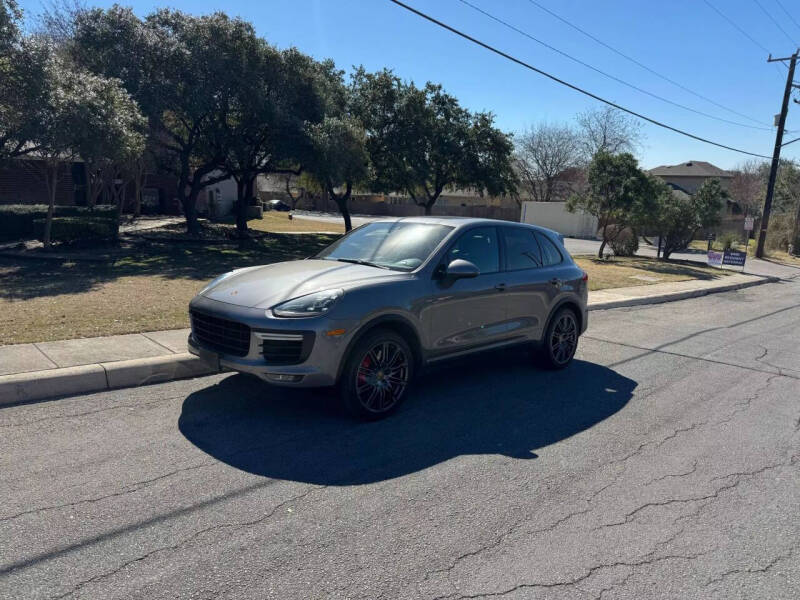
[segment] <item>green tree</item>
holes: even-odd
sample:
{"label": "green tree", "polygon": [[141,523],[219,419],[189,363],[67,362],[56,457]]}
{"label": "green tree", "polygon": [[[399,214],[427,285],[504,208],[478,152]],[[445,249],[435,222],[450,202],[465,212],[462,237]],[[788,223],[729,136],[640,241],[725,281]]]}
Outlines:
{"label": "green tree", "polygon": [[451,187],[470,188],[479,192],[500,195],[514,191],[516,187],[516,176],[512,167],[513,146],[510,137],[494,127],[491,113],[472,113],[460,106],[456,98],[444,92],[441,86],[429,83],[422,88],[403,82],[388,70],[372,74],[360,68],[353,75],[354,112],[365,126],[368,150],[375,167],[372,187],[379,191],[407,193],[428,215],[444,190]]}
{"label": "green tree", "polygon": [[231,19],[222,13],[196,17],[174,10],[164,9],[155,12],[142,21],[129,9],[115,6],[107,10],[96,9],[82,12],[77,16],[73,52],[78,62],[103,75],[119,78],[147,116],[159,166],[176,174],[178,181],[177,192],[182,204],[190,233],[198,230],[196,204],[200,191],[229,176],[221,171],[226,158],[216,140],[221,116],[225,115],[235,89],[236,62],[242,54],[237,50],[252,39],[252,26],[239,19]]}
{"label": "green tree", "polygon": [[584,193],[572,195],[567,202],[567,209],[571,212],[581,211],[596,217],[602,240],[597,257],[602,257],[606,245],[622,233],[627,226],[635,230],[654,209],[653,180],[640,170],[636,160],[631,153],[616,154],[600,151],[595,154],[588,171],[588,190]]}
{"label": "green tree", "polygon": [[0,0],[0,161],[22,156],[37,150],[31,140],[42,117],[40,111],[47,84],[47,63],[50,53],[50,48],[38,40],[22,35],[20,29],[22,13],[14,0]]}
{"label": "green tree", "polygon": [[141,153],[144,145],[144,121],[135,103],[117,81],[111,80],[77,69],[56,55],[51,54],[46,71],[47,91],[41,99],[39,113],[40,119],[31,137],[31,142],[36,148],[36,157],[29,159],[29,164],[40,172],[48,193],[48,208],[43,241],[46,247],[50,247],[50,236],[56,192],[59,180],[67,166],[80,157],[103,155],[108,160],[125,161]]}
{"label": "green tree", "polygon": [[311,159],[308,164],[308,170],[336,203],[344,219],[346,231],[350,231],[352,226],[349,208],[349,202],[354,186],[367,180],[369,173],[369,156],[366,146],[366,135],[359,121],[352,117],[326,117],[321,123],[310,125],[309,133],[313,150]]}
{"label": "green tree", "polygon": [[696,193],[691,196],[681,191],[663,188],[656,198],[656,209],[651,223],[654,230],[661,239],[663,260],[668,260],[672,253],[686,247],[692,240],[699,229],[718,225],[723,204],[728,195],[721,187],[719,180],[713,179],[706,181]]}
{"label": "green tree", "polygon": [[245,235],[247,228],[246,209],[253,198],[254,184],[258,175],[264,173],[279,173],[299,175],[304,161],[311,159],[312,147],[307,128],[309,124],[320,122],[326,110],[326,89],[332,63],[319,63],[293,49],[281,53],[253,35],[239,38],[237,49],[231,49],[232,55],[239,55],[226,76],[233,77],[233,92],[220,115],[219,144],[224,160],[223,170],[237,180],[237,229],[240,235]]}

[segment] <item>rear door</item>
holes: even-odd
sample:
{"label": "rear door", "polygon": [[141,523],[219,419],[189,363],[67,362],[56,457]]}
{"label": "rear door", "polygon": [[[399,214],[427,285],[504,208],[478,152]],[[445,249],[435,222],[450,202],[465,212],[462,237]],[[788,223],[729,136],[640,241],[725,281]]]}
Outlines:
{"label": "rear door", "polygon": [[423,324],[427,329],[433,354],[447,354],[493,343],[509,336],[508,331],[506,304],[504,299],[506,274],[500,268],[500,243],[497,227],[491,226],[473,228],[466,231],[449,248],[442,262],[443,266],[458,258],[470,261],[478,267],[480,273],[476,278],[456,280],[452,282],[432,281],[432,294],[428,306],[422,313]]}
{"label": "rear door", "polygon": [[[506,226],[501,227],[507,288],[506,295],[507,317],[510,332],[534,339],[540,339],[546,322],[553,296],[553,287],[549,280],[552,275],[545,267],[541,247],[534,230],[525,227]],[[552,257],[548,256],[548,262],[553,261]]]}

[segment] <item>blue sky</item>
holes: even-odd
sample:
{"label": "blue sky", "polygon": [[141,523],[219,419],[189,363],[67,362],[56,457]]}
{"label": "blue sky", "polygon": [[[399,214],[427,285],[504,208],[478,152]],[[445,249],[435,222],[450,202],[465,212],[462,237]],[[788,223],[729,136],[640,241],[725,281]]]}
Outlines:
{"label": "blue sky", "polygon": [[[568,59],[495,22],[457,0],[405,0],[409,4],[542,69],[639,112],[714,141],[771,156],[774,143],[773,117],[780,109],[786,74],[784,66],[766,63],[767,54],[712,10],[703,0],[620,0],[599,2],[587,0],[535,0],[543,6],[660,73],[721,104],[762,121],[766,131],[734,126],[680,109],[622,85]],[[219,10],[251,20],[260,34],[279,47],[295,46],[317,58],[333,58],[342,69],[361,64],[371,71],[389,66],[405,79],[440,82],[468,108],[491,110],[501,128],[514,132],[541,121],[570,122],[578,112],[600,104],[473,45],[384,0],[174,0],[167,1],[133,0],[124,3],[143,16],[155,7],[168,6],[197,14]],[[554,18],[528,0],[468,0],[474,4],[564,52],[650,92],[707,113],[748,124],[756,124],[710,104],[637,67]],[[800,42],[800,25],[800,6],[793,0],[758,0],[786,31],[785,35],[753,0],[708,0],[777,57],[790,55]],[[707,160],[727,169],[748,158],[645,124],[646,142],[638,157],[645,168],[695,159]],[[800,136],[800,105],[791,103],[787,128],[799,131],[787,139]],[[29,17],[41,11],[41,0],[21,0],[21,5]],[[785,148],[784,156],[800,159],[800,142]],[[97,0],[88,4],[108,7],[112,2]]]}

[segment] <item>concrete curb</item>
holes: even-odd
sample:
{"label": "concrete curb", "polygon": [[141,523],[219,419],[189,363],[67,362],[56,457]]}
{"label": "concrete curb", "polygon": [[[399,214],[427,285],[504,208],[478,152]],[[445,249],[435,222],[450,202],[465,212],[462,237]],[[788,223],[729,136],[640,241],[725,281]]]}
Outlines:
{"label": "concrete curb", "polygon": [[215,373],[208,365],[198,358],[188,353],[179,354],[52,369],[0,376],[0,406],[108,390],[203,376]]}
{"label": "concrete curb", "polygon": [[588,307],[590,311],[663,303],[676,301],[751,287],[781,281],[778,277],[759,277],[759,279],[692,290],[629,298],[620,300],[590,303]]}
{"label": "concrete curb", "polygon": [[[52,369],[0,376],[0,406],[22,403],[114,389],[125,388],[209,375],[216,372],[196,356],[188,353]],[[669,302],[740,289],[780,281],[779,277],[765,277],[749,281],[706,288],[601,302],[589,303],[590,311]]]}

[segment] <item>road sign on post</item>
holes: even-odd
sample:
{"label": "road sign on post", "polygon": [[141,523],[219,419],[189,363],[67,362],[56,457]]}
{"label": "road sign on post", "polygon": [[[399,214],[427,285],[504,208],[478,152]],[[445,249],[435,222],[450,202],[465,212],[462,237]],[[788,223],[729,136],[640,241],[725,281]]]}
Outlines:
{"label": "road sign on post", "polygon": [[754,228],[754,218],[753,216],[749,216],[745,218],[744,225],[744,230],[749,232],[753,230]]}

